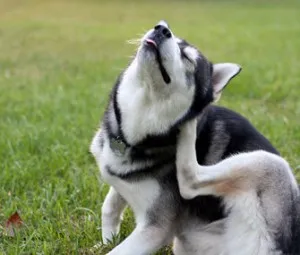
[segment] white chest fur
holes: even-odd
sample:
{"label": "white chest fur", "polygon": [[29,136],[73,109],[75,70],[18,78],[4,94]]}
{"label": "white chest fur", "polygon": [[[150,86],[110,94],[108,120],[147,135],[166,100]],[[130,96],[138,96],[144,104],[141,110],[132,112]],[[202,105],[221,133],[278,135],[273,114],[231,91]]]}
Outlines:
{"label": "white chest fur", "polygon": [[115,189],[127,202],[130,206],[134,212],[137,223],[146,221],[145,217],[147,216],[147,212],[154,204],[158,197],[160,192],[160,188],[156,180],[152,179],[149,179],[136,182],[128,182],[121,179],[117,177],[110,177],[109,180],[111,184]]}
{"label": "white chest fur", "polygon": [[262,209],[255,193],[248,192],[243,195],[239,195],[238,197],[226,198],[226,204],[230,206],[232,210],[226,222],[226,228],[227,230],[224,241],[226,245],[226,254],[231,254],[250,255],[254,254],[259,255],[278,255],[279,253],[274,252],[274,246],[263,216]]}
{"label": "white chest fur", "polygon": [[[122,196],[132,208],[135,214],[137,222],[144,222],[147,210],[152,207],[156,199],[159,195],[160,191],[159,185],[157,181],[153,179],[140,180],[137,182],[129,182],[118,177],[116,177],[110,174],[107,167],[108,166],[117,173],[125,173],[131,167],[123,163],[126,155],[124,157],[116,156],[110,147],[108,141],[104,142],[104,146],[101,150],[99,146],[100,132],[98,132],[95,136],[92,142],[90,150],[96,159],[98,165],[100,169],[102,177],[107,183],[114,187],[117,192],[122,195]],[[132,166],[136,168],[145,166],[144,162],[144,166],[136,164]]]}

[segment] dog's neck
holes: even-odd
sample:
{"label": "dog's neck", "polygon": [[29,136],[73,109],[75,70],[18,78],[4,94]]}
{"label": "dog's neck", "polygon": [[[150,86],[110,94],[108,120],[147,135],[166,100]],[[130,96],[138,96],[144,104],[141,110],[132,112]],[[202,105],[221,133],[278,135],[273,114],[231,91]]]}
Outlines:
{"label": "dog's neck", "polygon": [[[179,89],[170,92],[164,96],[164,92],[159,93],[154,89],[151,88],[151,77],[145,78],[145,74],[139,74],[138,69],[134,70],[135,64],[132,64],[123,75],[116,93],[116,98],[117,104],[120,110],[121,120],[120,124],[124,137],[129,144],[136,144],[144,140],[147,136],[167,134],[174,123],[185,113],[192,103],[193,93],[193,89],[187,92],[187,88],[183,87],[184,93]],[[174,84],[160,84],[161,87],[171,86]],[[162,91],[174,88],[163,88]]]}
{"label": "dog's neck", "polygon": [[144,93],[140,96],[143,96],[144,100],[150,102],[148,103],[154,102],[158,100],[164,100],[171,95],[170,91],[170,87],[164,81],[159,71],[157,66],[155,64],[151,65],[144,63],[135,58],[133,61],[124,73],[124,77],[126,77],[126,80],[132,82],[131,85],[136,86],[136,89],[143,89]]}
{"label": "dog's neck", "polygon": [[[137,142],[128,141],[127,137],[124,133],[122,125],[124,116],[122,116],[119,105],[115,100],[115,103],[110,105],[110,113],[106,117],[108,121],[106,122],[107,130],[109,134],[111,146],[119,153],[124,154],[125,150],[130,150],[130,154],[137,154],[142,153],[148,149],[158,148],[162,149],[163,147],[167,147],[175,145],[178,132],[178,126],[173,126],[165,132],[158,133],[156,134],[152,134],[145,132],[142,139],[135,141]],[[117,90],[114,96],[116,101]]]}

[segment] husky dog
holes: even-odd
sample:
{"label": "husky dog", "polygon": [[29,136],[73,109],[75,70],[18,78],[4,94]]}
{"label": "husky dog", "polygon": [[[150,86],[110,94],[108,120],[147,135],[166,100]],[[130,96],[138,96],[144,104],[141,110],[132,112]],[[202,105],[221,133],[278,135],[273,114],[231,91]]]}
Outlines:
{"label": "husky dog", "polygon": [[225,108],[209,105],[219,98],[223,89],[233,77],[237,75],[241,69],[238,64],[228,63],[213,64],[193,46],[173,34],[166,22],[162,21],[144,35],[135,57],[124,72],[120,75],[114,87],[100,128],[92,141],[90,149],[101,171],[102,177],[111,187],[102,206],[102,235],[104,243],[110,240],[119,230],[122,212],[127,204],[132,208],[136,221],[136,228],[125,240],[111,251],[108,255],[142,255],[151,254],[170,242],[175,238],[175,254],[188,254],[184,247],[191,248],[188,237],[193,236],[193,245],[200,254],[219,254],[219,228],[225,215],[220,198],[210,196],[203,196],[187,200],[180,196],[176,174],[176,143],[180,125],[195,117],[201,112],[201,118],[198,119],[196,149],[197,159],[200,164],[213,164],[235,153],[262,149],[276,154],[277,152],[269,142],[243,117]]}
{"label": "husky dog", "polygon": [[[192,199],[198,196],[209,195],[217,196],[222,198],[227,214],[221,236],[218,241],[222,247],[217,254],[236,255],[268,255],[283,254],[296,255],[300,254],[300,205],[299,188],[288,163],[280,156],[261,150],[241,153],[227,158],[216,164],[209,166],[198,165],[195,147],[196,141],[201,143],[197,137],[197,120],[192,120],[182,126],[178,141],[176,164],[177,168],[177,177],[181,196],[185,199]],[[196,250],[184,254],[207,254]]]}

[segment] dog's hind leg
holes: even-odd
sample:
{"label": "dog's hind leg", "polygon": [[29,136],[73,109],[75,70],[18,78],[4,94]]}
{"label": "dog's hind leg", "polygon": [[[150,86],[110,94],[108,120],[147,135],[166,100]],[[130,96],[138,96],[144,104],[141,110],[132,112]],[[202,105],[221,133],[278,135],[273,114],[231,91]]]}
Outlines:
{"label": "dog's hind leg", "polygon": [[215,195],[214,187],[218,179],[216,174],[219,169],[215,165],[209,166],[202,166],[198,165],[195,146],[196,140],[196,130],[197,124],[196,120],[193,120],[183,125],[180,132],[177,143],[177,153],[176,157],[177,177],[181,196],[186,199],[191,199],[197,196],[202,195]]}
{"label": "dog's hind leg", "polygon": [[223,244],[222,237],[224,233],[224,220],[221,220],[210,223],[204,222],[201,223],[200,221],[191,219],[186,219],[185,224],[181,232],[177,234],[177,235],[173,241],[173,251],[175,255],[194,255],[198,254],[211,255],[218,255],[222,254]]}
{"label": "dog's hind leg", "polygon": [[110,187],[110,189],[103,203],[102,208],[102,239],[104,244],[105,244],[110,240],[112,239],[114,235],[118,234],[118,233],[120,229],[120,225],[122,218],[122,213],[124,209],[126,206],[126,202],[120,194],[112,187]]}
{"label": "dog's hind leg", "polygon": [[202,166],[198,164],[196,156],[195,144],[196,140],[196,120],[192,120],[184,125],[181,129],[178,139],[176,160],[177,172],[177,176],[180,192],[183,197],[187,199],[193,198],[199,195],[210,195],[223,196],[239,194],[242,192],[248,192],[251,190],[256,190],[261,180],[273,182],[278,180],[280,175],[296,186],[296,183],[288,164],[284,159],[276,155],[263,151],[257,151],[245,153],[241,153],[230,157],[214,165],[206,166]]}

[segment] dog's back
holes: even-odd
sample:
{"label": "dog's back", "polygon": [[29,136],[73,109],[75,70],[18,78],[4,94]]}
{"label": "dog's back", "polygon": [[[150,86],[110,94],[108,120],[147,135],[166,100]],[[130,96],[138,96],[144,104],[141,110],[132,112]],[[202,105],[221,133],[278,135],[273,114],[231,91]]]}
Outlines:
{"label": "dog's back", "polygon": [[224,159],[233,154],[261,149],[276,154],[280,154],[265,137],[259,132],[256,129],[248,120],[241,115],[233,111],[223,107],[215,106],[209,106],[204,112],[199,119],[197,130],[198,133],[196,145],[197,151],[197,157],[199,164],[211,165],[218,162],[222,159]]}

